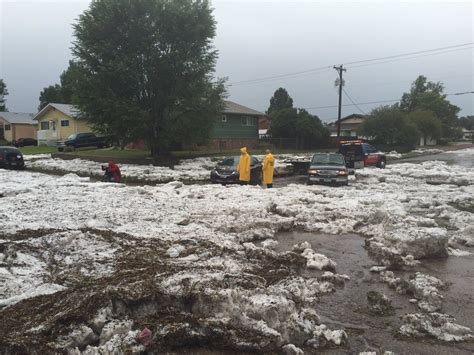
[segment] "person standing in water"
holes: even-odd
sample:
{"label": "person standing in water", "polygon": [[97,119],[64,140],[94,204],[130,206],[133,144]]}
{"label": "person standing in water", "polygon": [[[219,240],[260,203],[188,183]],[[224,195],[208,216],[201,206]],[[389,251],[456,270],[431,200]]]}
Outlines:
{"label": "person standing in water", "polygon": [[274,165],[275,161],[274,157],[269,149],[266,150],[266,155],[263,161],[263,167],[262,165],[263,174],[263,178],[264,184],[266,184],[268,188],[272,188],[273,184]]}

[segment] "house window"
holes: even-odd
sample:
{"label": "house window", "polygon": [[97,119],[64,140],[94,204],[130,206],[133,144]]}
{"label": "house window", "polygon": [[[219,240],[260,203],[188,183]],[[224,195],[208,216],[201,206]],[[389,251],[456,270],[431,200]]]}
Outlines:
{"label": "house window", "polygon": [[49,130],[49,121],[42,121],[41,124],[41,130]]}
{"label": "house window", "polygon": [[243,126],[252,126],[254,125],[253,118],[248,116],[243,116],[241,120]]}
{"label": "house window", "polygon": [[69,120],[61,120],[61,127],[69,127]]}
{"label": "house window", "polygon": [[11,125],[5,125],[5,131],[10,131],[11,129]]}
{"label": "house window", "polygon": [[223,122],[227,122],[227,116],[226,115],[222,115],[221,121]]}

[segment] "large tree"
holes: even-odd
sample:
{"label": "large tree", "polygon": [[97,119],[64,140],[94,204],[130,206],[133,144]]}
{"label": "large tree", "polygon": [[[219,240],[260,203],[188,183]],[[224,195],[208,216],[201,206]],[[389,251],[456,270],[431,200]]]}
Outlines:
{"label": "large tree", "polygon": [[5,83],[2,78],[1,80],[0,78],[0,111],[8,111],[5,103],[6,101],[5,96],[7,96],[9,94]]}
{"label": "large tree", "polygon": [[224,84],[222,80],[212,81],[217,54],[212,44],[216,26],[208,1],[190,0],[99,0],[93,1],[74,26],[75,40],[73,50],[78,76],[74,99],[82,115],[90,121],[97,130],[110,134],[114,134],[123,142],[142,138],[147,141],[154,155],[168,153],[171,148],[182,143],[203,143],[209,138],[213,123],[219,117],[223,107]]}
{"label": "large tree", "polygon": [[280,87],[280,88],[276,90],[270,100],[270,105],[267,111],[267,114],[271,114],[273,112],[284,109],[293,108],[293,100],[288,93],[286,89]]}
{"label": "large tree", "polygon": [[460,108],[450,103],[450,101],[446,99],[446,95],[443,93],[444,87],[442,83],[429,82],[425,76],[420,75],[412,84],[410,92],[403,94],[400,104],[400,107],[404,112],[409,113],[418,110],[431,111],[441,122],[441,136],[445,138],[450,138],[456,135],[457,118],[457,114],[460,110]]}
{"label": "large tree", "polygon": [[49,103],[60,103],[71,104],[73,100],[73,96],[76,84],[77,77],[76,72],[77,68],[74,62],[70,61],[69,66],[60,76],[60,84],[51,85],[43,89],[40,93],[39,101],[40,101],[38,108],[39,112],[43,108]]}
{"label": "large tree", "polygon": [[407,119],[415,125],[419,134],[419,135],[423,137],[425,142],[428,138],[435,139],[440,138],[442,126],[440,121],[433,112],[429,111],[421,110],[417,110],[412,112],[407,115]]}
{"label": "large tree", "polygon": [[398,144],[415,145],[419,136],[419,133],[414,122],[410,121],[407,116],[396,104],[392,106],[382,106],[372,110],[367,119],[363,124],[361,128],[362,134],[377,143],[382,144]]}
{"label": "large tree", "polygon": [[270,115],[271,120],[271,124],[269,132],[273,138],[281,138],[293,140],[298,148],[310,148],[323,146],[328,142],[329,136],[329,130],[324,126],[319,118],[310,114],[305,109],[287,108],[272,112]]}
{"label": "large tree", "polygon": [[468,130],[474,130],[474,116],[472,115],[470,116],[468,116],[460,117],[458,121],[458,126],[459,126]]}

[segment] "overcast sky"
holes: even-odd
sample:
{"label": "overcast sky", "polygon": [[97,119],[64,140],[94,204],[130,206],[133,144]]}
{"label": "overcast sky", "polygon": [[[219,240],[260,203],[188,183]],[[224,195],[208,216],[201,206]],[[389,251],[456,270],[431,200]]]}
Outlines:
{"label": "overcast sky", "polygon": [[[427,50],[474,42],[473,26],[474,18],[473,2],[407,2],[263,1],[215,1],[213,5],[217,23],[217,36],[214,42],[220,54],[216,69],[217,77],[228,77],[229,99],[258,110],[267,110],[271,95],[279,87],[285,87],[293,98],[295,106],[305,108],[327,121],[337,117],[337,107],[314,108],[337,105],[337,91],[333,84],[338,74],[334,69],[328,68],[293,76],[247,83],[239,82],[357,61]],[[7,106],[11,112],[36,112],[39,94],[43,87],[59,82],[59,75],[67,67],[73,35],[71,25],[82,11],[88,7],[88,1],[12,1],[0,0],[0,76],[8,86]],[[418,75],[422,74],[434,81],[444,82],[447,93],[473,91],[474,52],[472,48],[383,63],[352,67],[348,64],[348,70],[344,74],[346,91],[355,103],[361,103],[399,99]],[[450,100],[462,109],[461,115],[474,115],[474,94],[448,96]],[[343,106],[343,115],[370,111],[379,104]],[[344,95],[343,104],[350,104],[349,99]]]}

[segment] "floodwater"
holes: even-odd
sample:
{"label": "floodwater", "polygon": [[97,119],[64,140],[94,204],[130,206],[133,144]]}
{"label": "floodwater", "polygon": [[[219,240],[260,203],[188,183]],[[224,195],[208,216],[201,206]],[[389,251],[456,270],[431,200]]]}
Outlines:
{"label": "floodwater", "polygon": [[415,157],[408,158],[396,160],[397,161],[390,162],[391,164],[404,163],[421,163],[427,161],[443,161],[450,165],[459,165],[468,168],[473,168],[474,164],[472,156],[463,155],[455,153],[445,152],[447,153],[443,153],[431,155],[423,155]]}
{"label": "floodwater", "polygon": [[[358,235],[334,235],[292,232],[277,234],[277,251],[288,251],[297,243],[308,241],[314,250],[329,257],[337,263],[336,272],[350,277],[343,287],[338,287],[336,292],[322,297],[316,309],[322,322],[332,329],[344,329],[349,337],[347,346],[317,352],[323,354],[351,354],[363,351],[392,351],[398,354],[473,354],[474,350],[474,342],[454,343],[445,343],[428,338],[401,338],[396,335],[401,324],[400,316],[409,313],[418,313],[417,305],[409,302],[411,295],[400,295],[381,281],[380,274],[368,271],[372,266],[377,265],[376,261],[371,259],[364,247],[364,238]],[[460,324],[474,329],[474,274],[471,269],[474,264],[474,257],[471,255],[462,257],[451,257],[440,260],[424,260],[422,265],[410,272],[396,272],[396,276],[408,278],[409,274],[419,271],[437,277],[451,284],[443,293],[444,299],[442,311],[455,317]],[[379,316],[369,312],[367,308],[367,295],[368,291],[378,291],[390,298],[395,309],[395,315]],[[316,275],[322,272],[316,271]]]}

